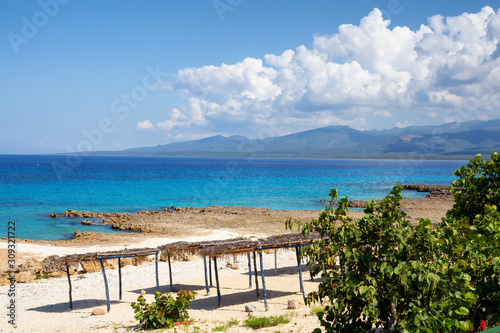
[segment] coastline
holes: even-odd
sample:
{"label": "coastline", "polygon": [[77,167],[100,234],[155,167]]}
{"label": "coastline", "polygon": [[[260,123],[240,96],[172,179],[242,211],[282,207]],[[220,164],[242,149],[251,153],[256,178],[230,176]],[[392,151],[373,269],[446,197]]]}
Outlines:
{"label": "coastline", "polygon": [[[178,208],[173,211],[143,211],[132,214],[108,213],[90,213],[100,218],[115,218],[108,221],[124,228],[134,228],[140,232],[122,234],[80,233],[71,240],[47,241],[16,240],[18,264],[28,263],[31,259],[40,260],[55,255],[62,256],[72,254],[152,247],[176,241],[218,240],[242,237],[262,237],[286,232],[283,224],[288,217],[306,222],[318,217],[320,211],[310,210],[299,211],[241,207],[210,206],[202,208]],[[278,275],[274,273],[274,254],[264,255],[264,261],[270,311],[265,311],[262,297],[257,298],[254,289],[248,287],[248,268],[245,257],[237,257],[239,262],[228,264],[233,258],[221,257],[219,271],[224,304],[218,309],[216,292],[213,288],[208,295],[204,289],[203,258],[177,258],[181,261],[171,263],[175,288],[195,290],[198,294],[189,312],[194,321],[189,327],[177,327],[177,332],[190,332],[195,327],[207,332],[233,318],[240,324],[231,328],[227,332],[251,331],[241,325],[248,316],[244,305],[253,305],[258,309],[254,316],[288,316],[292,322],[274,329],[283,331],[298,332],[319,326],[317,318],[310,313],[310,308],[303,304],[302,296],[298,288],[298,274],[294,252],[279,250],[277,258]],[[110,282],[112,306],[111,311],[101,316],[90,316],[91,312],[97,307],[105,309],[105,297],[102,273],[97,271],[73,275],[75,309],[68,310],[68,282],[66,276],[40,279],[29,283],[16,284],[19,326],[15,331],[64,331],[70,329],[76,332],[96,331],[101,332],[122,332],[139,329],[134,319],[130,303],[136,300],[141,291],[145,289],[147,301],[151,302],[154,289],[154,263],[147,261],[123,267],[124,281],[124,297],[120,302],[116,296],[117,269],[106,270]],[[438,223],[453,204],[453,197],[431,193],[428,197],[415,199],[403,198],[401,207],[412,222],[421,218],[429,218],[434,223]],[[159,261],[160,291],[169,291],[167,280],[168,263]],[[308,269],[304,269],[305,292],[315,290],[318,282],[308,280]],[[2,266],[6,258],[7,242],[3,239],[0,243]],[[359,210],[349,210],[350,217],[357,218],[365,214]],[[70,214],[85,218],[89,213],[69,210]],[[291,300],[300,305],[298,309],[290,310],[287,305]],[[0,330],[9,330],[10,326],[2,326],[8,321],[4,320],[0,325]],[[7,286],[1,286],[0,293],[7,294]],[[236,264],[240,269],[231,269],[232,264]]]}

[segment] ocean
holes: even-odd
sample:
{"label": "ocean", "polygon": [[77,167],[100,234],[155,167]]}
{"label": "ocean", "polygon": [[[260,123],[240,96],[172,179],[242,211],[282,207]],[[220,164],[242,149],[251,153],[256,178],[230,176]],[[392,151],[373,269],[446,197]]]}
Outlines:
{"label": "ocean", "polygon": [[[259,158],[152,157],[40,156],[0,155],[0,237],[7,237],[8,221],[16,221],[16,238],[25,238],[37,240],[54,240],[71,238],[75,230],[85,231],[116,232],[106,225],[83,226],[80,218],[49,218],[48,214],[69,209],[97,212],[134,212],[140,210],[156,210],[173,205],[177,207],[186,206],[199,207],[213,205],[262,207],[274,209],[323,209],[325,204],[320,200],[327,199],[330,189],[337,188],[340,196],[361,200],[380,199],[387,195],[395,184],[450,184],[456,177],[451,173],[468,161],[403,160],[311,159]],[[403,194],[409,197],[422,197],[426,194],[408,191]]]}

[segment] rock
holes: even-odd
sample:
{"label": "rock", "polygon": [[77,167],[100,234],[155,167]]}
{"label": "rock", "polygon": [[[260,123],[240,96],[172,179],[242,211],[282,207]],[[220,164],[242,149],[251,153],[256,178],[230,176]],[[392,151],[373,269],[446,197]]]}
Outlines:
{"label": "rock", "polygon": [[136,266],[142,265],[146,260],[145,261],[145,256],[139,256],[141,257],[136,257],[132,258],[133,260],[133,265]]}
{"label": "rock", "polygon": [[31,258],[22,264],[18,266],[18,270],[21,271],[25,271],[30,272],[33,274],[39,274],[42,270],[42,265],[36,260]]}
{"label": "rock", "polygon": [[1,276],[0,277],[0,286],[9,286],[11,284],[11,280],[9,280],[9,278],[7,276],[3,275]]}
{"label": "rock", "polygon": [[52,218],[56,218],[57,217],[57,213],[50,213],[48,216]]}
{"label": "rock", "polygon": [[118,263],[118,259],[104,259],[103,262],[105,269],[113,269],[117,267]]}
{"label": "rock", "polygon": [[80,231],[78,230],[77,229],[74,233],[73,239],[80,238],[82,237],[82,235]]}
{"label": "rock", "polygon": [[59,271],[59,267],[57,266],[56,262],[59,257],[58,255],[54,255],[47,257],[40,262],[41,268],[42,266],[41,273],[43,274],[47,274]]}
{"label": "rock", "polygon": [[[78,273],[79,264],[73,262],[68,265],[70,275],[74,275]],[[61,271],[65,273],[66,275],[66,267],[65,264],[62,268],[61,266]]]}
{"label": "rock", "polygon": [[298,307],[298,302],[294,300],[288,300],[288,307],[286,308],[291,309],[297,309]]}
{"label": "rock", "polygon": [[94,223],[90,220],[82,220],[82,224],[85,225],[91,225]]}
{"label": "rock", "polygon": [[251,305],[245,305],[245,312],[256,312],[257,310],[255,306]]}
{"label": "rock", "polygon": [[235,264],[234,264],[231,262],[227,262],[226,265],[226,267],[231,269],[236,270],[240,269],[239,265]]}
{"label": "rock", "polygon": [[106,310],[102,308],[94,308],[91,314],[91,316],[102,315],[106,314]]}
{"label": "rock", "polygon": [[94,272],[99,271],[101,270],[101,266],[99,260],[92,260],[90,261],[82,261],[81,264],[82,268],[84,273],[90,273]]}
{"label": "rock", "polygon": [[36,276],[31,272],[25,271],[21,272],[20,271],[17,275],[16,273],[16,282],[21,283],[29,283],[35,281]]}
{"label": "rock", "polygon": [[122,258],[120,261],[120,266],[123,267],[130,265],[133,265],[134,263],[134,262],[133,258]]}

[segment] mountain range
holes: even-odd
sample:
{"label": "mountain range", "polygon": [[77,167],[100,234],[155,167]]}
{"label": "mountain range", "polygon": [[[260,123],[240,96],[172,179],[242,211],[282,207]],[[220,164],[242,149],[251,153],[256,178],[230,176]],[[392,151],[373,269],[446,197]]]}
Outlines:
{"label": "mountain range", "polygon": [[346,126],[331,126],[314,129],[292,134],[262,139],[251,139],[241,136],[231,136],[227,137],[219,135],[198,140],[173,143],[162,145],[129,149],[120,151],[92,152],[93,155],[134,156],[210,156],[233,157],[290,157],[341,158],[407,158],[421,154],[427,158],[441,158],[456,159],[469,158],[479,153],[486,155],[500,151],[500,119],[481,121],[455,122],[437,126],[414,126],[384,130],[359,131]]}

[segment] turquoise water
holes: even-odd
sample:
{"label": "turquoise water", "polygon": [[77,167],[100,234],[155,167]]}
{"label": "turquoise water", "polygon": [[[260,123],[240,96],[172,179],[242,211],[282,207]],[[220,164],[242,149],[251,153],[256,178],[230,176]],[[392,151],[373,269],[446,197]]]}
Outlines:
{"label": "turquoise water", "polygon": [[[75,230],[86,231],[115,232],[108,226],[83,226],[80,219],[53,219],[46,216],[52,212],[62,212],[68,209],[85,210],[96,212],[129,212],[158,209],[169,206],[200,206],[217,205],[263,207],[274,209],[321,209],[325,205],[319,201],[326,198],[331,188],[337,188],[340,196],[363,200],[384,198],[395,184],[450,184],[455,178],[451,172],[464,165],[466,161],[384,160],[307,159],[275,159],[160,157],[77,157],[55,156],[10,156],[0,156],[0,203],[1,237],[7,236],[7,221],[16,221],[16,237],[40,240],[53,240],[71,237]],[[406,196],[415,197],[426,196],[422,193],[406,192]]]}

